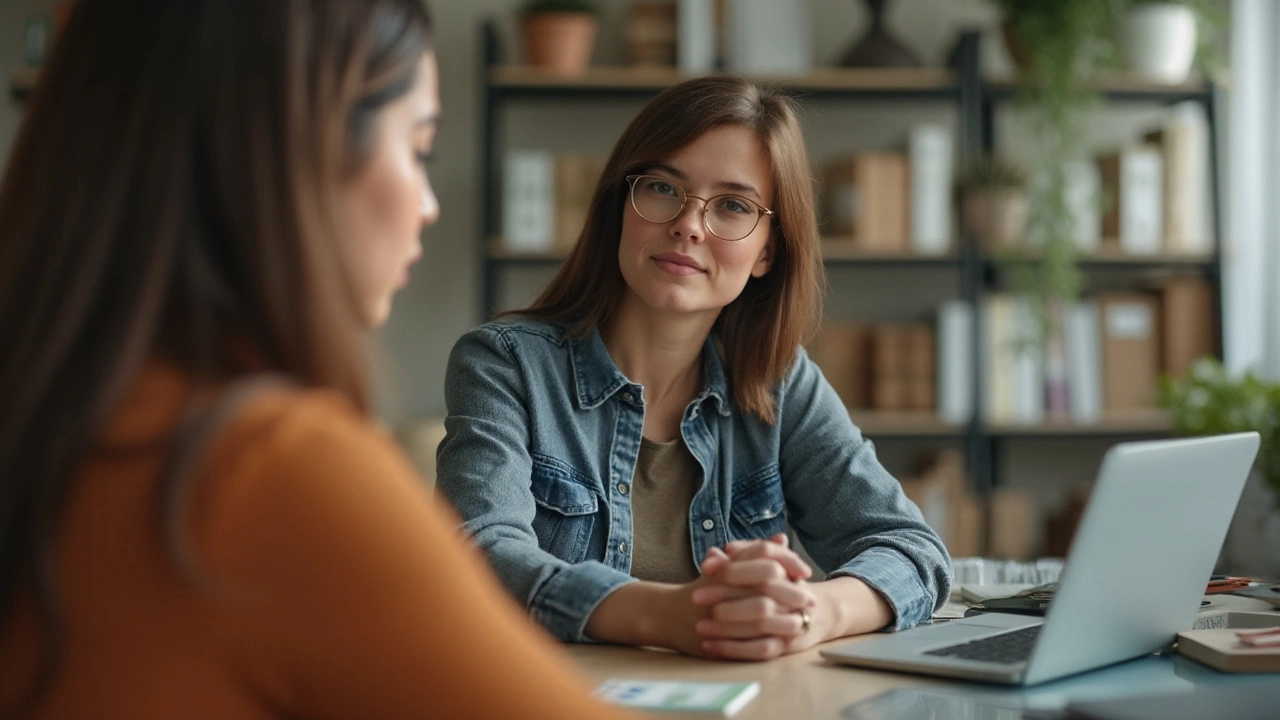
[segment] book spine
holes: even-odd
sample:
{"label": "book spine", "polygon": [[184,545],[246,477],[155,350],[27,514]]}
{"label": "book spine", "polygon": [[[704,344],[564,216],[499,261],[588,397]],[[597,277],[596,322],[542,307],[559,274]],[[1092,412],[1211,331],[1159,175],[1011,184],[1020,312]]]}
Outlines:
{"label": "book spine", "polygon": [[555,165],[553,153],[543,150],[513,150],[507,155],[505,163],[503,209],[504,215],[503,226],[505,247],[512,252],[546,252],[552,248],[555,225],[554,187]]}
{"label": "book spine", "polygon": [[1045,414],[1045,377],[1044,356],[1039,342],[1038,321],[1027,297],[1017,297],[1011,309],[1013,323],[1009,350],[1014,370],[1013,397],[1013,421],[1022,424],[1035,424],[1043,422]]}
{"label": "book spine", "polygon": [[951,188],[953,153],[951,136],[946,127],[925,124],[914,127],[909,135],[910,223],[911,249],[916,253],[928,255],[945,254],[950,249],[951,223]]}
{"label": "book spine", "polygon": [[961,300],[949,300],[941,304],[938,313],[937,372],[937,394],[938,416],[941,421],[949,423],[966,423],[972,418],[974,395],[972,367],[973,315],[973,305]]}
{"label": "book spine", "polygon": [[1068,309],[1064,321],[1068,386],[1070,394],[1069,406],[1072,421],[1077,424],[1086,425],[1097,423],[1102,416],[1102,391],[1100,347],[1099,310],[1096,302],[1086,300]]}
{"label": "book spine", "polygon": [[716,54],[716,25],[714,13],[715,0],[678,0],[678,45],[677,50],[679,69],[685,74],[700,74],[712,72],[715,68]]}
{"label": "book spine", "polygon": [[1078,251],[1084,254],[1097,253],[1102,232],[1101,209],[1102,205],[1099,173],[1097,165],[1091,162],[1077,160],[1067,163],[1064,168],[1065,196],[1070,225],[1070,235]]}
{"label": "book spine", "polygon": [[1162,197],[1163,191],[1163,156],[1154,148],[1145,146],[1129,149],[1122,155],[1120,167],[1120,246],[1126,252],[1132,254],[1156,254],[1162,250],[1164,241]]}

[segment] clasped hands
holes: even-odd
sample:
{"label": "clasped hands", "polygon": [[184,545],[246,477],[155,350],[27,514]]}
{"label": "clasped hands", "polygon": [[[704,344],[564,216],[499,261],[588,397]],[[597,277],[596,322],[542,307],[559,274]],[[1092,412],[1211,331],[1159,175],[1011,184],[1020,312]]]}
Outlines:
{"label": "clasped hands", "polygon": [[806,582],[812,574],[811,568],[790,548],[784,533],[765,540],[743,540],[730,542],[724,549],[711,547],[702,565],[702,577],[686,585],[694,614],[693,637],[686,638],[681,649],[692,654],[725,659],[756,660],[767,659],[809,648],[824,639],[820,628],[826,613],[816,612],[817,598]]}

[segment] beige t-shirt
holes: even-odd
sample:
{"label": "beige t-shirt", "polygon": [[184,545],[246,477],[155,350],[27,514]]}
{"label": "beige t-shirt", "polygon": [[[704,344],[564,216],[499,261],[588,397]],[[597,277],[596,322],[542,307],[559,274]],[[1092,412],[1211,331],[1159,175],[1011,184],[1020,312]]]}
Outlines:
{"label": "beige t-shirt", "polygon": [[681,439],[658,444],[643,437],[632,485],[633,541],[631,575],[642,580],[682,584],[697,579],[699,570],[693,559],[689,525],[689,511],[700,474],[700,465]]}

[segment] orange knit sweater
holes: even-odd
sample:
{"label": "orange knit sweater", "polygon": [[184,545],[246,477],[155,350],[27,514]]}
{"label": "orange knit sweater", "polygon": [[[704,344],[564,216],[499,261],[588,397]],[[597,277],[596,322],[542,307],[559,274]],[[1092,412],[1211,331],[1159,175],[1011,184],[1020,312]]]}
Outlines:
{"label": "orange knit sweater", "polygon": [[[615,718],[624,714],[596,702],[553,644],[507,597],[476,554],[455,534],[456,517],[432,502],[407,460],[388,439],[334,393],[275,389],[257,394],[216,437],[191,487],[186,515],[194,570],[187,574],[175,568],[159,521],[158,452],[98,458],[86,464],[74,484],[60,526],[56,567],[68,638],[55,682],[32,718],[152,719],[327,718]],[[182,375],[153,365],[144,373],[105,436],[112,446],[154,439],[176,424],[184,385]],[[31,674],[38,641],[30,598],[21,598],[17,615],[0,633],[0,708],[9,707],[18,686]]]}

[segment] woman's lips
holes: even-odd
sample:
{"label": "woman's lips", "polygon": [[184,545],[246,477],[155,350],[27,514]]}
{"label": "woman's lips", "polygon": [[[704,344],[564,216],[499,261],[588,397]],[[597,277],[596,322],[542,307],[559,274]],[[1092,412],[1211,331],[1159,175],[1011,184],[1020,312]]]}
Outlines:
{"label": "woman's lips", "polygon": [[691,258],[679,253],[670,252],[657,255],[652,258],[659,269],[671,275],[686,276],[700,274],[706,271]]}

